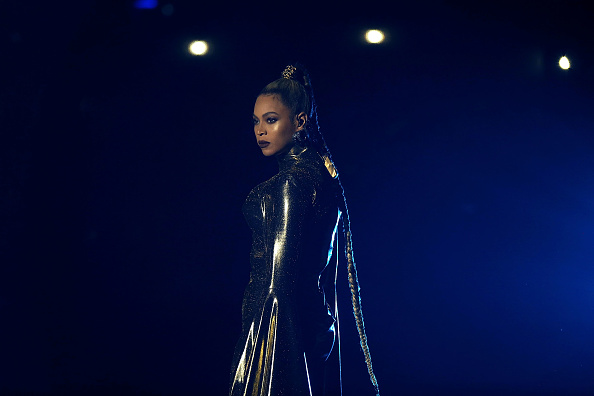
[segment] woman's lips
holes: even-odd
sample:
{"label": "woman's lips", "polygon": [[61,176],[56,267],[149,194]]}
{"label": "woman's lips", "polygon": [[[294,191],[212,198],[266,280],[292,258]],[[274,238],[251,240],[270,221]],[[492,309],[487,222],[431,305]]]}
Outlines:
{"label": "woman's lips", "polygon": [[257,142],[259,143],[258,144],[260,148],[264,148],[268,146],[270,143],[270,142],[262,140],[261,140]]}

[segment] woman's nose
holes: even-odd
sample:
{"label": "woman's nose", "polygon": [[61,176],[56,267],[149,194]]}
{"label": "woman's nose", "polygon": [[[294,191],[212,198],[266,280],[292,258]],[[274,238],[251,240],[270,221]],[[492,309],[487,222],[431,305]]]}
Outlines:
{"label": "woman's nose", "polygon": [[256,132],[257,135],[260,136],[264,135],[266,132],[265,133],[265,128],[259,127],[257,127]]}

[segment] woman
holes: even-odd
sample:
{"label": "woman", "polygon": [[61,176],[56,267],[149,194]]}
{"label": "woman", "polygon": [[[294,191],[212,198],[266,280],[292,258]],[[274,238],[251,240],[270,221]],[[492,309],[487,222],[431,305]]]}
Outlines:
{"label": "woman", "polygon": [[353,306],[362,346],[372,382],[378,395],[377,382],[372,370],[360,307],[359,290],[352,254],[348,214],[342,188],[329,152],[317,124],[317,113],[309,76],[300,65],[288,65],[281,77],[267,85],[256,99],[253,116],[254,130],[258,145],[265,156],[275,156],[279,164],[279,173],[250,192],[242,210],[252,231],[251,270],[249,283],[245,291],[242,310],[242,332],[235,351],[232,365],[230,395],[341,395],[340,369],[335,370],[335,379],[329,379],[332,367],[326,367],[339,328],[335,297],[336,268],[328,266],[332,253],[338,222],[342,216],[346,240],[348,266]]}

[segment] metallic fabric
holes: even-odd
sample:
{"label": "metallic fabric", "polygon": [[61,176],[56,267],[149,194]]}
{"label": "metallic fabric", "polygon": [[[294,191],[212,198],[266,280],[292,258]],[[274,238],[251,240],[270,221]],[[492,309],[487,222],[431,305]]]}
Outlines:
{"label": "metallic fabric", "polygon": [[[250,279],[244,295],[242,310],[242,331],[234,354],[231,375],[230,395],[270,396],[285,395],[340,395],[340,379],[338,375],[328,380],[328,357],[333,348],[337,318],[334,299],[336,266],[329,265],[340,213],[337,204],[338,184],[326,168],[323,160],[314,149],[294,145],[290,151],[277,157],[279,164],[279,173],[250,191],[243,208],[244,215],[252,231],[251,268]],[[334,359],[334,366],[340,366],[339,359]],[[339,368],[334,367],[334,372],[339,374]]]}

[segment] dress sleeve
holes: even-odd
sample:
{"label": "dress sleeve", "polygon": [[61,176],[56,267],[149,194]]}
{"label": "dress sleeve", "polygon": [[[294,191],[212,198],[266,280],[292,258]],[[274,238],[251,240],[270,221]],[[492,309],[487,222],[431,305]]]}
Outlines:
{"label": "dress sleeve", "polygon": [[289,174],[281,179],[271,197],[272,210],[267,221],[269,232],[267,243],[270,256],[271,281],[270,290],[291,290],[299,276],[299,269],[297,265],[302,245],[304,225],[310,217],[315,196],[315,190],[313,185],[304,182],[293,175]]}

